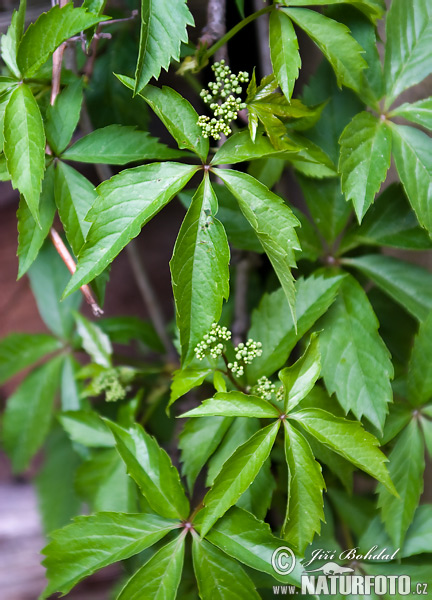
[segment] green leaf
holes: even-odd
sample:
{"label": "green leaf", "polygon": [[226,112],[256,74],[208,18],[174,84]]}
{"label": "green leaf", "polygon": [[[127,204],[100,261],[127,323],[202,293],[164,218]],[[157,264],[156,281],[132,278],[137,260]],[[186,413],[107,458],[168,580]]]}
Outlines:
{"label": "green leaf", "polygon": [[201,535],[204,537],[218,519],[233,505],[252,483],[264,463],[267,459],[273,446],[280,424],[279,420],[260,430],[244,444],[240,446],[224,464],[212,487],[204,499],[203,519],[201,527]]}
{"label": "green leaf", "polygon": [[88,502],[92,512],[109,511],[132,513],[136,512],[137,499],[136,486],[134,482],[127,473],[125,465],[115,448],[93,451],[77,470],[75,481],[75,489],[83,499]]}
{"label": "green leaf", "polygon": [[189,512],[189,504],[182,486],[177,469],[173,466],[167,453],[160,447],[155,439],[145,432],[141,426],[137,424],[127,430],[110,421],[105,420],[115,437],[117,449],[125,463],[129,474],[137,483],[152,509],[163,516],[174,518],[187,519]]}
{"label": "green leaf", "polygon": [[381,246],[387,246],[413,250],[428,249],[432,248],[432,241],[424,229],[420,228],[418,221],[406,198],[401,184],[391,184],[378,198],[373,206],[369,210],[360,227],[356,226],[342,240],[338,253],[342,254],[360,245]]}
{"label": "green leaf", "polygon": [[393,117],[395,116],[402,117],[409,121],[417,124],[430,130],[432,130],[432,97],[431,97],[411,103],[405,103],[392,110],[389,116]]}
{"label": "green leaf", "polygon": [[407,383],[409,401],[415,406],[420,406],[427,403],[432,397],[432,311],[425,321],[420,324],[419,330],[415,339],[409,364]]}
{"label": "green leaf", "polygon": [[23,77],[29,78],[33,76],[63,42],[84,30],[95,25],[99,22],[107,19],[107,17],[94,15],[81,8],[74,8],[72,4],[67,4],[62,8],[55,6],[46,13],[42,13],[36,21],[28,27],[19,45],[17,59],[17,63]]}
{"label": "green leaf", "polygon": [[3,383],[24,369],[30,366],[46,356],[61,349],[61,344],[58,340],[51,336],[46,334],[37,334],[15,333],[7,336],[0,341],[0,383]]}
{"label": "green leaf", "polygon": [[323,498],[322,494],[325,484],[321,472],[321,467],[315,459],[307,440],[293,427],[286,420],[284,424],[285,432],[285,454],[289,472],[288,498],[287,512],[282,531],[283,537],[288,540],[291,546],[303,555],[306,548],[312,541],[315,533],[319,533],[321,528],[320,521],[324,521]]}
{"label": "green leaf", "polygon": [[17,213],[18,225],[18,248],[17,252],[19,260],[18,279],[20,279],[28,270],[36,258],[49,232],[53,222],[56,209],[54,198],[54,169],[51,165],[47,170],[42,185],[42,190],[40,198],[39,215],[40,228],[36,223],[26,202],[21,196]]}
{"label": "green leaf", "polygon": [[42,444],[48,432],[51,420],[52,409],[59,382],[62,357],[57,357],[30,373],[8,400],[3,422],[3,438],[4,448],[10,457],[14,472],[23,472],[28,466],[30,461]]}
{"label": "green leaf", "polygon": [[180,535],[171,542],[165,545],[130,578],[117,597],[117,600],[141,600],[144,598],[151,598],[154,600],[175,600],[182,573],[184,559],[185,541],[185,535]]}
{"label": "green leaf", "polygon": [[368,277],[382,290],[400,304],[419,321],[426,319],[432,309],[432,298],[430,292],[432,288],[432,274],[425,269],[411,263],[404,262],[389,256],[376,254],[363,256],[356,258],[344,258],[343,263],[359,270]]}
{"label": "green leaf", "polygon": [[39,224],[39,199],[45,167],[45,136],[42,118],[38,105],[28,85],[22,84],[17,87],[12,94],[6,108],[4,126],[4,151],[6,158],[8,171],[9,171],[14,189],[18,189],[23,196],[35,221]]}
{"label": "green leaf", "polygon": [[62,159],[88,163],[123,165],[132,162],[139,162],[152,159],[161,160],[181,158],[184,153],[169,148],[153,137],[147,132],[136,130],[137,127],[117,125],[112,125],[96,130],[81,138],[63,153]]}
{"label": "green leaf", "polygon": [[20,78],[20,71],[17,65],[17,54],[20,41],[24,32],[27,0],[20,0],[18,11],[14,10],[12,15],[11,22],[6,34],[1,36],[1,56],[3,60],[15,77]]}
{"label": "green leaf", "polygon": [[294,144],[286,150],[275,149],[269,139],[260,131],[253,142],[248,130],[243,130],[235,133],[228,138],[217,151],[212,159],[211,164],[214,165],[233,164],[249,160],[256,160],[263,157],[276,157],[282,159],[295,156],[302,150],[302,146]]}
{"label": "green leaf", "polygon": [[282,286],[288,301],[293,318],[295,321],[295,290],[293,277],[290,268],[296,266],[294,250],[300,250],[295,228],[299,223],[290,209],[279,196],[273,193],[265,186],[249,175],[232,170],[224,169],[217,169],[218,175],[237,199],[241,210],[254,229],[260,242],[269,258]]}
{"label": "green leaf", "polygon": [[61,406],[63,411],[75,411],[80,409],[82,405],[80,397],[80,387],[77,378],[77,374],[81,366],[71,355],[65,355],[61,377]]}
{"label": "green leaf", "polygon": [[383,521],[386,529],[396,547],[401,547],[408,528],[411,523],[423,489],[423,475],[425,466],[424,457],[424,445],[421,432],[416,420],[412,419],[410,423],[399,436],[389,456],[389,474],[395,484],[399,497],[393,495],[380,484],[379,488],[378,507],[381,508]]}
{"label": "green leaf", "polygon": [[269,457],[264,463],[256,478],[250,486],[242,495],[235,505],[251,513],[259,519],[265,519],[272,502],[273,494],[276,488],[276,482],[271,472],[271,461]]}
{"label": "green leaf", "polygon": [[252,600],[259,600],[259,596],[252,581],[237,562],[231,559],[217,548],[208,542],[199,538],[198,536],[194,536],[192,549],[194,569],[198,584],[199,595],[202,600],[242,600],[245,598]]}
{"label": "green leaf", "polygon": [[180,459],[183,464],[182,472],[186,479],[188,484],[189,490],[192,490],[196,479],[201,470],[208,460],[214,453],[232,423],[233,419],[226,417],[208,417],[198,420],[192,419],[187,422],[179,438],[179,447],[181,450],[181,457]]}
{"label": "green leaf", "polygon": [[190,207],[183,222],[176,241],[170,265],[175,303],[177,324],[179,329],[183,364],[187,365],[195,356],[194,349],[210,329],[212,324],[219,321],[221,315],[223,300],[229,298],[229,266],[230,252],[225,231],[222,224],[214,217],[217,211],[217,200],[207,175],[194,196]]}
{"label": "green leaf", "polygon": [[297,37],[291,21],[282,11],[274,10],[270,16],[270,53],[274,72],[283,93],[288,101],[290,101],[301,64],[301,59],[299,54]]}
{"label": "green leaf", "polygon": [[46,115],[46,134],[48,142],[52,150],[58,155],[67,147],[79,122],[83,97],[83,81],[80,79],[68,86],[56,97],[54,105],[48,105]]}
{"label": "green leaf", "polygon": [[67,433],[72,441],[83,445],[87,447],[104,447],[111,448],[115,446],[115,441],[113,435],[110,430],[96,412],[80,410],[74,410],[61,413],[58,418]]}
{"label": "green leaf", "polygon": [[308,178],[296,173],[296,177],[299,183],[305,199],[307,206],[316,226],[329,244],[333,244],[346,225],[351,211],[350,205],[346,202],[344,197],[341,192],[339,179],[334,178],[326,180],[316,180]]}
{"label": "green leaf", "polygon": [[216,393],[214,397],[206,400],[199,406],[181,415],[182,418],[187,417],[218,416],[239,417],[278,418],[280,414],[276,407],[262,398],[237,391],[232,391],[228,392],[222,392]]}
{"label": "green leaf", "polygon": [[361,56],[363,49],[350,34],[350,30],[344,25],[317,12],[306,9],[290,8],[280,9],[291,18],[316,44],[330,63],[336,75],[339,87],[343,85],[357,91],[361,90],[362,83],[362,70],[366,68],[367,64]]}
{"label": "green leaf", "polygon": [[410,127],[392,125],[393,137],[393,151],[394,159],[399,176],[409,200],[416,214],[420,224],[428,230],[430,235],[432,231],[432,160],[431,156],[432,148],[432,139],[420,130]]}
{"label": "green leaf", "polygon": [[389,409],[387,404],[392,401],[392,391],[390,381],[394,374],[389,352],[378,332],[379,323],[364,291],[354,278],[350,277],[342,283],[338,298],[326,316],[323,325],[324,330],[320,336],[320,347],[322,358],[322,374],[329,394],[336,393],[337,399],[347,414],[350,410],[359,419],[365,417],[381,432]]}
{"label": "green leaf", "polygon": [[388,458],[378,449],[379,443],[375,437],[363,429],[361,423],[336,417],[321,409],[304,409],[289,416],[296,421],[321,443],[329,447],[350,462],[384,484],[392,494],[396,492],[385,464]]}
{"label": "green leaf", "polygon": [[195,387],[200,386],[209,374],[212,373],[212,369],[205,369],[187,368],[185,369],[180,369],[175,371],[173,375],[173,380],[171,386],[171,390],[170,399],[168,404],[168,408],[178,399]]}
{"label": "green leaf", "polygon": [[89,516],[82,516],[75,519],[73,523],[51,535],[52,541],[42,550],[46,557],[43,562],[47,570],[48,585],[40,598],[47,598],[56,591],[66,594],[81,580],[107,565],[126,559],[138,553],[151,546],[172,530],[178,526],[178,521],[168,519],[152,514],[127,514],[107,512]]}
{"label": "green leaf", "polygon": [[281,575],[272,568],[272,554],[280,547],[286,545],[285,541],[273,535],[268,524],[257,519],[251,514],[237,507],[233,507],[215,524],[207,536],[210,541],[228,555],[259,572],[266,573],[275,579],[283,583],[299,585],[302,567],[298,562],[293,571],[287,575]]}
{"label": "green leaf", "polygon": [[317,334],[312,334],[311,339],[303,355],[291,366],[284,369],[279,372],[279,378],[283,384],[284,392],[284,411],[288,413],[299,404],[299,403],[311,391],[320,375],[321,369],[321,365],[319,345],[319,339]]}
{"label": "green leaf", "polygon": [[359,221],[360,223],[378,192],[390,166],[391,158],[391,132],[386,123],[367,112],[363,112],[358,114],[344,130],[340,139],[341,150],[339,164],[339,170],[341,174],[342,188],[347,200],[352,200]]}
{"label": "green leaf", "polygon": [[80,463],[79,455],[74,451],[68,437],[57,427],[52,431],[47,440],[45,447],[46,454],[44,463],[36,478],[36,487],[38,498],[38,504],[45,533],[48,533],[66,525],[70,520],[80,512],[81,502],[76,493],[74,486],[75,471]]}
{"label": "green leaf", "polygon": [[164,348],[160,340],[151,323],[134,316],[120,316],[118,317],[110,317],[99,319],[98,322],[99,327],[108,335],[113,343],[129,345],[132,340],[136,340],[145,346],[159,353],[164,352]]}
{"label": "green leaf", "polygon": [[52,244],[47,242],[43,247],[30,269],[28,274],[32,291],[35,298],[40,315],[47,326],[55,335],[65,340],[70,339],[72,335],[75,323],[73,311],[78,310],[81,303],[81,296],[78,292],[72,295],[62,302],[60,300],[63,289],[69,277],[69,273],[60,257]]}
{"label": "green leaf", "polygon": [[281,3],[290,6],[308,6],[312,5],[316,6],[327,5],[351,4],[370,18],[374,23],[383,16],[385,9],[385,4],[384,0],[282,0]]}
{"label": "green leaf", "polygon": [[415,513],[413,521],[408,530],[405,539],[402,551],[403,551],[403,556],[411,556],[426,553],[431,553],[431,543],[432,521],[431,504],[425,504],[418,507]]}
{"label": "green leaf", "polygon": [[111,367],[111,356],[113,351],[111,343],[107,335],[94,323],[86,319],[83,315],[76,313],[75,316],[78,335],[80,336],[83,349],[87,352],[94,362],[102,367],[109,368]]}
{"label": "green leaf", "polygon": [[254,359],[253,363],[248,366],[248,373],[249,383],[253,383],[264,375],[268,376],[284,365],[291,351],[299,340],[328,309],[334,300],[344,276],[339,274],[333,275],[323,272],[317,272],[306,279],[300,278],[296,283],[296,297],[297,333],[290,313],[286,298],[282,289],[264,295],[259,306],[252,312],[252,324],[248,334],[251,338],[262,342],[262,355]]}
{"label": "green leaf", "polygon": [[427,0],[413,0],[407,3],[403,0],[393,0],[386,21],[386,50],[384,67],[387,95],[385,109],[389,107],[402,91],[420,82],[431,72],[432,66],[432,7]]}
{"label": "green leaf", "polygon": [[55,171],[55,199],[60,218],[62,222],[67,239],[75,255],[78,255],[85,241],[91,225],[85,218],[88,212],[98,197],[93,184],[80,173],[68,165],[59,161],[56,166]]}
{"label": "green leaf", "polygon": [[158,78],[162,68],[167,71],[172,59],[178,61],[180,57],[180,47],[182,42],[186,43],[188,39],[186,27],[194,25],[194,20],[184,0],[159,0],[155,3],[150,0],[141,0],[141,27],[139,53],[135,76],[136,80],[135,87],[135,93],[140,92],[153,77]]}
{"label": "green leaf", "polygon": [[92,280],[106,268],[129,241],[138,235],[141,228],[171,200],[184,186],[196,171],[197,167],[173,163],[157,163],[126,170],[102,183],[97,189],[99,197],[86,217],[92,222],[86,242],[80,253],[77,269],[65,291],[66,295]]}

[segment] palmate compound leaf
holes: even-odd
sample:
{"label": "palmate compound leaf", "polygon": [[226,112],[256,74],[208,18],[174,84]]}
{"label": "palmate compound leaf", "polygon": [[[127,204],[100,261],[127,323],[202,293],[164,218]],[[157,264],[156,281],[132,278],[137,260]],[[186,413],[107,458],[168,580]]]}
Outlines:
{"label": "palmate compound leaf", "polygon": [[246,489],[251,485],[270,453],[280,426],[279,420],[260,430],[236,450],[224,464],[212,487],[206,495],[203,502],[204,506],[202,513],[201,534],[203,538],[214,524],[231,506],[235,504]]}
{"label": "palmate compound leaf", "polygon": [[173,163],[156,163],[126,170],[101,184],[97,189],[99,197],[91,209],[87,217],[92,223],[86,242],[80,253],[77,269],[65,291],[66,295],[92,280],[106,268],[129,241],[138,235],[142,226],[156,214],[180,191],[193,175],[198,167],[171,162]]}
{"label": "palmate compound leaf", "polygon": [[127,582],[118,595],[116,600],[141,600],[148,598],[154,600],[174,600],[177,596],[177,590],[180,583],[183,567],[185,548],[185,536],[181,534],[156,552]]}
{"label": "palmate compound leaf", "polygon": [[362,12],[371,19],[371,21],[375,22],[383,16],[385,9],[385,0],[282,0],[280,4],[285,4],[289,6],[318,6],[327,5],[331,6],[341,4],[350,4]]}
{"label": "palmate compound leaf", "polygon": [[268,524],[258,519],[249,512],[238,507],[232,507],[213,527],[207,534],[207,539],[227,554],[247,566],[269,575],[282,583],[299,585],[301,577],[302,567],[298,561],[292,572],[286,575],[277,573],[272,566],[272,555],[279,547],[286,545],[285,541],[273,535]]}
{"label": "palmate compound leaf", "polygon": [[311,542],[315,533],[320,533],[320,521],[324,521],[323,500],[322,490],[326,487],[321,471],[321,466],[315,459],[310,446],[304,436],[285,419],[284,423],[285,437],[285,454],[288,467],[288,495],[287,512],[282,530],[282,536],[289,541],[290,545],[302,555],[307,547]]}
{"label": "palmate compound leaf", "polygon": [[432,311],[424,322],[420,324],[419,330],[415,339],[409,364],[407,381],[408,399],[413,406],[420,406],[432,399]]}
{"label": "palmate compound leaf", "polygon": [[283,384],[284,392],[284,411],[289,412],[298,405],[301,400],[307,396],[314,386],[320,375],[321,369],[319,342],[318,336],[314,333],[311,337],[309,344],[304,353],[293,365],[284,369],[279,372],[279,378]]}
{"label": "palmate compound leaf", "polygon": [[247,598],[251,600],[259,600],[260,597],[255,588],[255,585],[237,561],[231,559],[214,545],[195,535],[193,539],[193,546],[192,550],[194,571],[197,579],[199,593],[201,600],[243,600]]}
{"label": "palmate compound leaf", "polygon": [[229,266],[230,252],[224,227],[215,217],[217,210],[217,200],[207,173],[193,198],[178,235],[170,265],[176,312],[176,319],[179,330],[183,364],[187,365],[194,357],[195,348],[214,323],[219,321],[221,315],[223,300],[229,298]]}
{"label": "palmate compound leaf", "polygon": [[41,446],[48,432],[52,416],[52,410],[60,378],[60,372],[63,360],[62,356],[54,358],[28,375],[8,400],[3,421],[3,441],[4,447],[11,459],[14,472],[21,472],[27,468],[31,459]]}
{"label": "palmate compound leaf", "polygon": [[252,312],[252,324],[248,334],[251,338],[262,342],[262,355],[256,358],[248,367],[247,375],[251,384],[255,383],[263,375],[268,376],[284,365],[291,351],[299,340],[328,309],[335,299],[339,287],[345,276],[340,274],[330,275],[324,272],[316,272],[306,279],[300,278],[296,283],[296,297],[297,333],[290,313],[287,300],[282,289],[264,295],[259,306]]}
{"label": "palmate compound leaf", "polygon": [[389,352],[378,332],[379,323],[364,291],[354,278],[348,277],[341,285],[338,298],[325,317],[323,324],[323,331],[320,337],[320,347],[322,359],[322,374],[329,394],[335,393],[339,402],[346,412],[351,411],[359,419],[364,415],[378,430],[382,430],[388,410],[387,404],[392,401],[392,392],[390,380],[393,376],[393,368]]}
{"label": "palmate compound leaf", "polygon": [[391,131],[385,122],[366,112],[358,113],[344,130],[340,139],[341,150],[339,164],[339,170],[341,174],[342,188],[347,200],[352,200],[359,223],[360,222],[377,194],[390,166],[391,158]]}
{"label": "palmate compound leaf", "polygon": [[189,41],[186,30],[187,25],[194,25],[194,20],[184,0],[141,0],[141,27],[139,52],[135,76],[136,80],[135,87],[135,93],[139,92],[147,85],[151,78],[160,76],[161,68],[168,70],[171,59],[179,60],[181,43]]}
{"label": "palmate compound leaf", "polygon": [[389,535],[396,547],[401,547],[410,524],[411,524],[423,490],[423,477],[425,465],[424,456],[425,449],[422,434],[417,419],[412,419],[399,436],[389,456],[389,474],[395,484],[399,497],[393,495],[381,485],[378,486],[378,505],[381,509],[382,520]]}
{"label": "palmate compound leaf", "polygon": [[32,77],[48,59],[60,44],[69,38],[92,26],[109,18],[90,13],[81,8],[74,8],[70,2],[62,8],[55,6],[47,12],[40,15],[36,22],[30,25],[26,31],[19,45],[17,59],[17,63],[22,75],[27,78]]}
{"label": "palmate compound leaf", "polygon": [[[190,103],[180,94],[168,86],[163,86],[161,89],[148,84],[143,92],[139,94],[148,104],[163,123],[175,140],[180,148],[189,150],[197,154],[204,163],[209,152],[209,139],[202,137],[202,130],[197,123],[198,119],[198,114]],[[134,89],[134,80],[125,76],[117,75],[118,79],[129,89]]]}
{"label": "palmate compound leaf", "polygon": [[402,91],[420,82],[431,72],[432,66],[432,6],[429,0],[411,0],[407,2],[403,0],[393,0],[386,21],[386,50],[384,68],[387,95],[385,109],[389,107]]}
{"label": "palmate compound leaf", "polygon": [[368,66],[362,55],[363,49],[351,35],[348,27],[315,11],[299,8],[281,8],[282,11],[292,19],[297,26],[304,30],[320,49],[331,65],[335,73],[339,87],[343,85],[359,92],[362,85],[362,71]]}
{"label": "palmate compound leaf", "polygon": [[432,140],[427,134],[413,127],[392,124],[393,140],[393,151],[394,159],[399,176],[412,207],[415,212],[419,222],[432,236]]}
{"label": "palmate compound leaf", "polygon": [[291,20],[282,11],[274,10],[270,16],[270,49],[271,59],[276,78],[287,100],[290,101],[294,87],[295,82],[298,77],[299,69],[301,65],[301,59],[299,54],[297,37]]}
{"label": "palmate compound leaf", "polygon": [[388,460],[378,447],[380,442],[372,435],[364,430],[360,422],[352,421],[334,416],[325,410],[313,409],[304,409],[290,414],[289,418],[294,420],[298,423],[311,435],[321,443],[329,447],[344,458],[382,483],[393,494],[398,495],[390,478],[389,473],[384,463]]}
{"label": "palmate compound leaf", "polygon": [[272,192],[265,186],[249,175],[232,170],[224,169],[215,169],[218,175],[236,198],[242,212],[253,228],[271,263],[278,277],[287,299],[294,322],[296,321],[295,312],[295,288],[291,268],[296,266],[294,250],[301,250],[295,230],[299,224],[298,220],[281,198]]}
{"label": "palmate compound leaf", "polygon": [[47,570],[48,585],[42,595],[40,600],[50,597],[56,591],[66,594],[80,581],[103,567],[128,558],[151,546],[180,524],[176,521],[152,514],[130,514],[106,512],[102,512],[94,515],[77,517],[72,523],[64,528],[53,533],[49,544],[44,548],[43,552],[46,557],[43,562]]}
{"label": "palmate compound leaf", "polygon": [[29,87],[22,83],[14,90],[6,107],[4,122],[4,151],[7,163],[7,168],[10,174],[14,189],[18,189],[23,196],[35,221],[39,224],[39,200],[45,167],[45,136],[42,118],[38,105]]}
{"label": "palmate compound leaf", "polygon": [[115,437],[117,449],[125,463],[129,474],[137,483],[152,509],[159,514],[168,518],[187,519],[189,512],[189,503],[184,492],[177,469],[173,466],[167,453],[160,447],[155,439],[151,436],[138,424],[126,429],[110,421],[105,420]]}

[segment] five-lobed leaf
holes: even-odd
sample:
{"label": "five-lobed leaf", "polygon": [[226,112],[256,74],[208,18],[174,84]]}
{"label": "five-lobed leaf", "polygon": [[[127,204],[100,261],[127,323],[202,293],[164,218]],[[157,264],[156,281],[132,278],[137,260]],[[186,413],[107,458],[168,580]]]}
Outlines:
{"label": "five-lobed leaf", "polygon": [[175,600],[182,573],[184,559],[185,545],[185,535],[180,535],[172,541],[164,546],[153,555],[127,582],[118,595],[116,600],[141,600],[144,598],[152,598],[152,600]]}
{"label": "five-lobed leaf", "polygon": [[354,278],[350,277],[342,283],[338,298],[324,319],[324,330],[320,337],[320,347],[322,358],[322,374],[329,394],[335,393],[339,402],[346,412],[351,411],[359,419],[365,417],[381,432],[389,409],[387,404],[392,401],[392,392],[390,380],[393,376],[393,368],[389,352],[378,332],[379,323],[374,313],[366,294]]}
{"label": "five-lobed leaf", "polygon": [[212,323],[220,321],[223,301],[229,298],[229,266],[230,252],[224,227],[215,217],[217,210],[217,200],[207,175],[195,194],[181,227],[175,245],[170,265],[177,320],[182,351],[182,363],[186,366],[194,357],[194,350],[205,334],[210,330]]}
{"label": "five-lobed leaf", "polygon": [[234,417],[242,416],[243,417],[270,418],[279,418],[279,412],[276,407],[262,398],[237,391],[232,391],[228,392],[217,392],[214,397],[206,400],[199,406],[181,415],[181,417],[223,416]]}
{"label": "five-lobed leaf", "polygon": [[122,165],[132,162],[140,162],[146,160],[163,160],[181,158],[184,153],[169,148],[153,137],[147,132],[137,130],[136,127],[113,124],[96,130],[79,139],[62,154],[62,159],[86,163]]}
{"label": "five-lobed leaf", "polygon": [[362,56],[363,49],[350,34],[350,30],[344,25],[317,12],[308,9],[292,8],[280,8],[283,12],[289,16],[316,44],[330,63],[335,73],[339,86],[344,85],[356,91],[360,91],[362,84],[362,71],[368,66]]}
{"label": "five-lobed leaf", "polygon": [[138,424],[126,429],[110,421],[106,420],[107,425],[109,426],[115,437],[117,449],[125,463],[129,474],[136,482],[153,510],[164,517],[186,519],[189,513],[189,503],[184,492],[177,469],[173,466],[167,453],[160,447],[155,439],[151,436]]}
{"label": "five-lobed leaf", "polygon": [[277,79],[281,89],[288,101],[290,101],[301,64],[301,59],[299,54],[297,37],[291,20],[282,11],[274,10],[270,16],[270,51],[273,68]]}
{"label": "five-lobed leaf", "polygon": [[389,456],[389,474],[395,484],[399,497],[393,495],[380,484],[379,489],[378,505],[381,509],[383,522],[387,531],[396,547],[402,547],[405,535],[412,520],[423,490],[423,474],[425,466],[424,457],[424,445],[419,426],[414,418],[408,425],[399,436]]}
{"label": "five-lobed leaf", "polygon": [[245,597],[251,600],[259,600],[259,596],[252,581],[239,564],[226,555],[214,545],[194,535],[192,551],[194,571],[197,579],[199,593],[201,600],[243,600]]}
{"label": "five-lobed leaf", "polygon": [[18,48],[17,63],[22,75],[27,78],[32,77],[60,45],[69,38],[94,25],[108,18],[90,13],[81,8],[74,8],[70,2],[63,7],[55,6],[47,12],[41,14],[35,23],[31,24],[25,33]]}
{"label": "five-lobed leaf", "polygon": [[153,77],[158,77],[162,68],[168,70],[171,59],[179,60],[181,43],[188,40],[186,29],[187,25],[194,25],[194,20],[184,0],[141,0],[141,28],[138,59],[135,76],[135,93],[140,92]]}
{"label": "five-lobed leaf", "polygon": [[129,241],[138,235],[142,226],[156,214],[181,190],[197,169],[196,167],[177,163],[156,163],[126,170],[101,184],[97,189],[99,196],[87,216],[92,224],[85,244],[80,253],[77,269],[65,291],[66,295],[92,280],[106,268]]}
{"label": "five-lobed leaf", "polygon": [[224,464],[212,487],[206,495],[203,502],[204,503],[203,516],[200,533],[204,537],[214,524],[231,506],[235,504],[244,491],[250,486],[264,463],[267,459],[273,446],[280,424],[279,420],[259,431],[237,449]]}
{"label": "five-lobed leaf", "polygon": [[364,430],[360,422],[352,421],[337,417],[321,409],[303,409],[289,416],[300,424],[310,434],[323,444],[329,447],[344,458],[382,483],[393,494],[398,495],[385,465],[387,458],[378,447],[379,443],[375,437]]}
{"label": "five-lobed leaf", "polygon": [[8,400],[3,422],[3,441],[5,449],[10,457],[14,472],[21,472],[27,468],[31,459],[41,446],[48,432],[52,416],[52,409],[59,382],[62,357],[56,357],[27,376],[14,393]]}
{"label": "five-lobed leaf", "polygon": [[295,289],[293,277],[290,268],[296,266],[294,251],[300,249],[295,229],[300,223],[287,205],[283,202],[281,198],[272,192],[265,186],[249,175],[237,171],[225,169],[217,169],[217,174],[236,198],[243,213],[252,226],[260,242],[269,258],[282,286],[288,301],[293,318],[295,321]]}
{"label": "five-lobed leaf", "polygon": [[7,163],[7,168],[10,173],[13,187],[19,190],[23,196],[35,221],[39,224],[39,200],[45,168],[45,136],[42,118],[38,105],[29,87],[22,83],[14,91],[11,96],[6,108],[4,124],[4,151]]}
{"label": "five-lobed leaf", "polygon": [[315,533],[320,533],[320,521],[324,521],[323,500],[322,492],[325,487],[324,479],[321,473],[321,466],[315,459],[307,440],[288,421],[284,421],[285,437],[285,454],[288,467],[288,495],[287,512],[281,535],[303,556],[306,547],[311,543]]}
{"label": "five-lobed leaf", "polygon": [[178,526],[178,521],[165,518],[152,514],[129,514],[106,512],[102,512],[94,515],[78,517],[68,526],[53,533],[50,541],[43,551],[46,557],[43,562],[47,570],[48,585],[41,597],[43,599],[47,598],[57,591],[67,594],[79,581],[103,567],[128,558],[151,546]]}
{"label": "five-lobed leaf", "polygon": [[349,125],[345,128],[340,139],[341,150],[339,164],[339,170],[341,174],[342,188],[347,200],[352,200],[359,223],[360,222],[377,194],[390,166],[391,156],[391,131],[386,123],[376,118],[368,112],[363,112],[356,115]]}

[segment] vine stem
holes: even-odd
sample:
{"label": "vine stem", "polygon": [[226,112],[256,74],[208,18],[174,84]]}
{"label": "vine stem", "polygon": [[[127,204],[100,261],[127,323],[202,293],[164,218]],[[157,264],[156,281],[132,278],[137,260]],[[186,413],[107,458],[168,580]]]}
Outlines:
{"label": "vine stem", "polygon": [[[64,52],[67,42],[65,42],[54,51],[53,56],[52,83],[50,102],[53,106],[60,91],[61,79],[61,73],[63,57]],[[69,271],[73,274],[76,270],[76,264],[60,236],[54,227],[50,228],[50,238],[56,250],[62,259]],[[104,312],[97,302],[89,286],[84,284],[80,289],[83,296],[91,308],[94,316],[99,318]],[[59,0],[58,4],[62,9],[68,2],[68,0]]]}
{"label": "vine stem", "polygon": [[207,59],[212,56],[233,37],[242,29],[247,25],[262,15],[269,13],[274,9],[274,5],[264,7],[264,8],[252,14],[241,21],[235,26],[230,30],[206,51],[205,56]]}

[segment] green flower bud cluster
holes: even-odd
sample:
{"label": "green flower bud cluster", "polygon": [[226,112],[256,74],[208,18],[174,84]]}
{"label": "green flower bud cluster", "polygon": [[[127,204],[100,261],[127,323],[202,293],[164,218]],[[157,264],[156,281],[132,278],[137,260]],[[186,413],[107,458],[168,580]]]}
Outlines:
{"label": "green flower bud cluster", "polygon": [[246,107],[240,96],[242,92],[242,84],[249,81],[249,73],[242,71],[236,76],[226,64],[223,59],[218,63],[216,63],[211,67],[215,74],[215,82],[209,82],[209,89],[203,89],[200,94],[206,104],[208,104],[214,116],[213,119],[205,115],[200,116],[198,120],[198,124],[202,129],[204,138],[212,137],[216,140],[220,140],[221,134],[228,136],[232,131],[229,124],[238,117],[238,112]]}
{"label": "green flower bud cluster", "polygon": [[198,343],[194,350],[197,359],[203,360],[208,353],[211,358],[215,359],[222,355],[225,346],[223,342],[230,340],[232,334],[226,327],[222,327],[216,323],[213,323],[209,333],[204,336],[202,341]]}
{"label": "green flower bud cluster", "polygon": [[245,366],[249,364],[257,357],[262,356],[262,346],[261,342],[256,342],[250,338],[245,344],[243,343],[238,344],[234,349],[236,360],[232,363],[228,363],[228,367],[236,377],[241,377],[244,373]]}
{"label": "green flower bud cluster", "polygon": [[283,401],[285,396],[284,389],[283,385],[281,385],[276,392],[276,400],[281,402]]}
{"label": "green flower bud cluster", "polygon": [[252,388],[251,391],[252,394],[260,397],[266,400],[271,400],[272,394],[276,393],[276,388],[275,384],[271,382],[272,381],[265,376],[262,376]]}
{"label": "green flower bud cluster", "polygon": [[119,367],[105,370],[94,379],[92,383],[92,394],[99,395],[105,392],[105,400],[108,402],[114,402],[122,400],[126,397],[129,388],[127,384],[131,382],[134,376],[134,370],[126,367]]}

